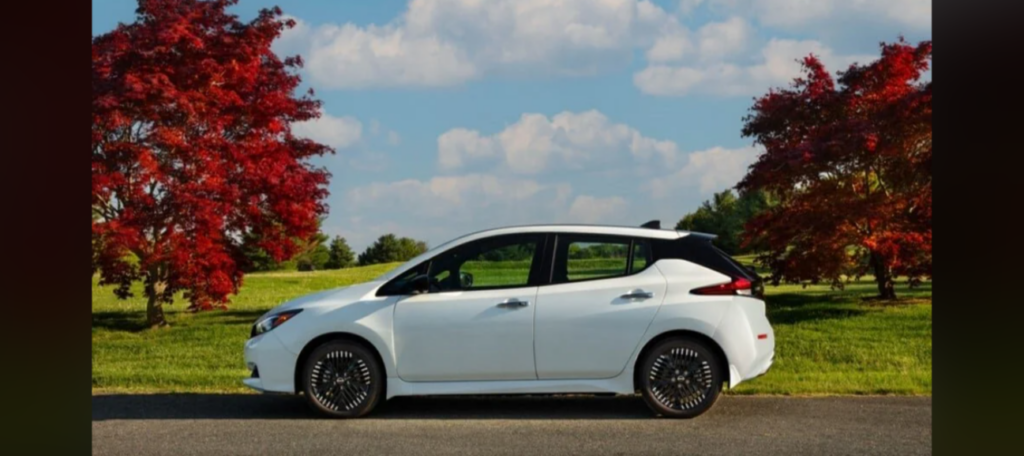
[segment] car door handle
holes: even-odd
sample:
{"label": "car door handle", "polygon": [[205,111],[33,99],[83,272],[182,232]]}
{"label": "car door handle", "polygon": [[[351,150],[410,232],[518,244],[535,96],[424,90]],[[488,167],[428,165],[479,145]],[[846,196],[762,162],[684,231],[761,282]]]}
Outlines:
{"label": "car door handle", "polygon": [[626,294],[620,296],[623,299],[648,299],[654,297],[654,293],[645,291],[641,289],[635,289]]}
{"label": "car door handle", "polygon": [[497,307],[516,308],[521,307],[525,307],[529,305],[529,302],[516,299],[517,298],[512,298],[501,302],[497,304]]}

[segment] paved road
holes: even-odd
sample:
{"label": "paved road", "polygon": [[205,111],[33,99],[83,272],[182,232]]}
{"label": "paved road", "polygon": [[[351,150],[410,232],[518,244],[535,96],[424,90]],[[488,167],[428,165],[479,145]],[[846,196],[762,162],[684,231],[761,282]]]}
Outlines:
{"label": "paved road", "polygon": [[488,455],[611,454],[732,455],[736,454],[895,455],[931,454],[931,397],[859,397],[825,398],[723,397],[711,412],[692,420],[653,419],[639,397],[501,397],[497,398],[449,397],[395,398],[369,418],[354,420],[323,420],[310,413],[301,398],[288,396],[227,395],[99,395],[93,397],[93,453],[97,455],[184,455],[417,454],[484,454]]}

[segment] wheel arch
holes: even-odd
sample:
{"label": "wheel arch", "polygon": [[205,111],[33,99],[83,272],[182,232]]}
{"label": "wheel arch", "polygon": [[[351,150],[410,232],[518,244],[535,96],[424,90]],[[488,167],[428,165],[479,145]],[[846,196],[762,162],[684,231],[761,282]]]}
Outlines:
{"label": "wheel arch", "polygon": [[697,341],[707,346],[715,355],[724,370],[723,375],[729,385],[732,385],[732,370],[727,356],[719,343],[709,336],[700,332],[691,330],[679,329],[664,332],[650,339],[644,346],[639,353],[634,364],[633,373],[633,385],[634,391],[639,390],[641,384],[640,379],[642,365],[642,361],[653,347],[665,340],[672,338],[686,338]]}
{"label": "wheel arch", "polygon": [[386,397],[387,383],[387,367],[378,349],[367,339],[353,333],[341,332],[333,332],[323,334],[314,338],[307,343],[300,352],[297,358],[294,371],[294,385],[295,393],[298,394],[303,390],[302,374],[303,368],[310,354],[318,347],[326,342],[335,341],[348,341],[361,345],[372,354],[384,374],[384,378],[382,382],[382,397]]}

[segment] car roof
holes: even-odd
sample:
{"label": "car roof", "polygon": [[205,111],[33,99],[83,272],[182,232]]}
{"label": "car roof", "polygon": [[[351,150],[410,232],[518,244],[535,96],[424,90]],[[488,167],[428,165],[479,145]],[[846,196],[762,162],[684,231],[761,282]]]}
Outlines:
{"label": "car roof", "polygon": [[467,234],[458,238],[468,240],[504,234],[527,233],[535,232],[600,234],[662,239],[677,239],[691,234],[714,237],[708,234],[669,229],[646,228],[631,226],[602,225],[590,224],[534,224],[503,227],[487,229]]}

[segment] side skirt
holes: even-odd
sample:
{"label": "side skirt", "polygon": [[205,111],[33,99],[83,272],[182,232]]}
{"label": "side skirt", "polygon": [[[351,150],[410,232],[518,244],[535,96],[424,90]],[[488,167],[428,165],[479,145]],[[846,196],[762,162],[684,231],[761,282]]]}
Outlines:
{"label": "side skirt", "polygon": [[630,394],[634,393],[631,368],[629,372],[610,379],[578,379],[494,381],[455,381],[433,382],[406,382],[396,377],[388,377],[387,382],[387,399],[398,396],[441,395],[476,395],[499,394],[558,394],[581,393],[603,393]]}

